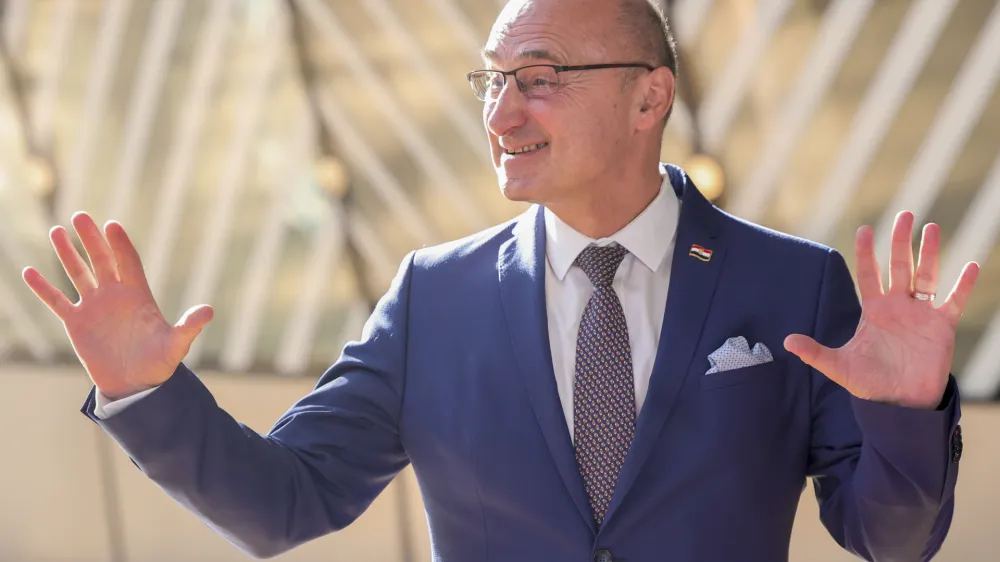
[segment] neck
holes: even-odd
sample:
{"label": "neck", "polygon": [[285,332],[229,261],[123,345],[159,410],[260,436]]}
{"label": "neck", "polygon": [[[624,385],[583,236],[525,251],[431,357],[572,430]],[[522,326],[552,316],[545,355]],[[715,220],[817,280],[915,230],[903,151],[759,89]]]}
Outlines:
{"label": "neck", "polygon": [[649,206],[659,193],[663,181],[658,166],[650,168],[646,167],[629,177],[619,177],[615,179],[596,183],[574,193],[570,200],[549,203],[544,206],[575,230],[593,239],[606,238],[621,230],[630,223]]}

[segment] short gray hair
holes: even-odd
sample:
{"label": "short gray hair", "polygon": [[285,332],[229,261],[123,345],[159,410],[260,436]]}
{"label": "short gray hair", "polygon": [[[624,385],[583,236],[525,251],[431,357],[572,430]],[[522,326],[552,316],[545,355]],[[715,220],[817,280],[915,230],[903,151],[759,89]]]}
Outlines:
{"label": "short gray hair", "polygon": [[[656,0],[620,0],[619,22],[626,34],[626,42],[635,48],[642,58],[641,61],[658,67],[665,66],[677,77],[678,69],[676,43],[664,11]],[[624,86],[627,87],[640,71],[626,71]],[[671,107],[665,120],[669,118],[672,111]]]}

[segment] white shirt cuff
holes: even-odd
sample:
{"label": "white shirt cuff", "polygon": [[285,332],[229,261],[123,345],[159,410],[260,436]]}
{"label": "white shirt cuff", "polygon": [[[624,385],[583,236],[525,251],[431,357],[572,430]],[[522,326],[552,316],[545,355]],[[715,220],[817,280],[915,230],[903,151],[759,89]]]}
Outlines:
{"label": "white shirt cuff", "polygon": [[155,391],[159,387],[155,387],[118,400],[113,401],[104,395],[98,390],[95,391],[95,401],[94,414],[98,419],[105,420],[110,418],[120,413],[133,404]]}

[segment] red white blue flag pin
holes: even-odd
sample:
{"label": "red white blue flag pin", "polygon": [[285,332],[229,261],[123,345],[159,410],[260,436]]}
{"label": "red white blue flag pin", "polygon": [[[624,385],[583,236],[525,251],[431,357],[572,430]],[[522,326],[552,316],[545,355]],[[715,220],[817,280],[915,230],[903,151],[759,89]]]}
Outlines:
{"label": "red white blue flag pin", "polygon": [[699,245],[692,245],[688,255],[704,262],[710,262],[713,252],[713,251],[703,247]]}

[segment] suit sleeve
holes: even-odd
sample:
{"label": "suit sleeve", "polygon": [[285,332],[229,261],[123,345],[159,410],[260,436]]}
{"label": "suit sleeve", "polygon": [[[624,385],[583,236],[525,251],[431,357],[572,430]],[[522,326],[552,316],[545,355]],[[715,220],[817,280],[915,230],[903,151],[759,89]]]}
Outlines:
{"label": "suit sleeve", "polygon": [[384,488],[409,462],[398,432],[403,390],[408,318],[408,293],[413,257],[411,253],[366,324],[360,341],[349,343],[336,363],[321,378],[313,391],[291,407],[264,436],[227,415],[196,376],[183,365],[158,390],[113,417],[101,421],[94,414],[94,390],[88,398],[82,411],[109,433],[149,478],[229,541],[256,558],[272,557],[319,536],[344,528],[362,514]]}
{"label": "suit sleeve", "polygon": [[[952,454],[952,440],[960,416],[959,397],[954,378],[950,376],[944,400],[937,410],[910,409],[857,399],[819,372],[811,370],[812,425],[808,469],[820,507],[821,520],[834,539],[849,552],[867,560],[929,560],[940,548],[951,524],[958,465]],[[851,275],[841,255],[832,250],[827,257],[817,311],[814,338],[821,343],[834,348],[842,346],[855,334],[860,318],[860,306]]]}

